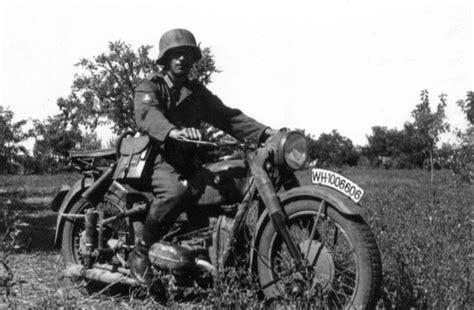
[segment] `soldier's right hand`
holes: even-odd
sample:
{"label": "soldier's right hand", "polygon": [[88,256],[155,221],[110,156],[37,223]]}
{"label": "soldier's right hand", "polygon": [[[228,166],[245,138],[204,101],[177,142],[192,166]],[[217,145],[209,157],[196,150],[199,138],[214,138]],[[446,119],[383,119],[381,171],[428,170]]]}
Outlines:
{"label": "soldier's right hand", "polygon": [[181,128],[183,129],[173,128],[169,133],[169,138],[177,140],[186,139],[197,140],[201,140],[202,136],[201,132],[198,129],[194,128]]}

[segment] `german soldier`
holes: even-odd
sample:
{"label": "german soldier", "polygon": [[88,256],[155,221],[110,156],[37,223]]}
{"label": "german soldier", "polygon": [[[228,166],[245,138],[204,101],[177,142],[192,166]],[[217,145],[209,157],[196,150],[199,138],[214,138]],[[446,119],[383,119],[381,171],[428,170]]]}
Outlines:
{"label": "german soldier", "polygon": [[152,177],[152,186],[155,197],[151,204],[144,224],[142,236],[129,258],[131,273],[140,284],[147,285],[151,282],[150,262],[148,258],[148,248],[164,236],[192,196],[188,181],[197,170],[191,165],[192,151],[181,148],[177,140],[184,139],[200,140],[202,136],[198,128],[203,120],[240,140],[259,142],[264,141],[275,132],[270,128],[245,115],[239,110],[225,106],[220,99],[198,82],[189,80],[188,74],[194,63],[202,57],[201,52],[192,33],[184,29],[173,29],[163,34],[159,43],[159,54],[157,63],[165,69],[160,73],[154,73],[143,80],[135,90],[134,106],[136,123],[140,130],[151,137],[156,149]]}

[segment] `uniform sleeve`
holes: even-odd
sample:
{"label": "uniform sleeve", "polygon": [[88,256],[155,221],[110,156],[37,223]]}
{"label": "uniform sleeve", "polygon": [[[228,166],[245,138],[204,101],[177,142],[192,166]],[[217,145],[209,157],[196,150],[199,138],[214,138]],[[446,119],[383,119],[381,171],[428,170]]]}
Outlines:
{"label": "uniform sleeve", "polygon": [[213,94],[203,86],[200,89],[201,98],[205,109],[205,121],[229,134],[234,137],[242,141],[246,141],[255,143],[259,142],[266,128],[270,128],[264,125],[252,118],[246,115],[238,109],[231,108],[223,104],[223,103],[217,96]]}
{"label": "uniform sleeve", "polygon": [[134,105],[135,111],[135,120],[138,127],[144,132],[161,142],[164,142],[170,131],[176,127],[165,117],[163,110],[164,103],[159,101],[157,95],[159,91],[158,87],[153,82],[146,80],[139,84],[135,91]]}

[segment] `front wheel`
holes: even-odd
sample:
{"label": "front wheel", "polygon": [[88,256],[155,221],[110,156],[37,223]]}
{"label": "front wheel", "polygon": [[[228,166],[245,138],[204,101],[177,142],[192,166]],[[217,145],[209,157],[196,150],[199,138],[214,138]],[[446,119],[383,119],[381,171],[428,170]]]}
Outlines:
{"label": "front wheel", "polygon": [[381,258],[375,239],[366,222],[359,216],[346,216],[338,212],[328,202],[308,199],[301,199],[287,203],[284,208],[288,218],[287,223],[292,238],[299,249],[304,260],[303,268],[296,269],[286,246],[270,221],[265,226],[258,245],[258,277],[265,296],[269,299],[283,299],[287,301],[293,301],[304,302],[319,308],[342,309],[358,309],[373,308],[377,300],[381,282]]}

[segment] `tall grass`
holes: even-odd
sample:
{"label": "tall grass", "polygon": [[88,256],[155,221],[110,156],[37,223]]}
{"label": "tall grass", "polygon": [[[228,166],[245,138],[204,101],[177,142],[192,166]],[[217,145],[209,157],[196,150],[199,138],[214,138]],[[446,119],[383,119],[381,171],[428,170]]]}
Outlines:
{"label": "tall grass", "polygon": [[449,171],[437,171],[434,176],[434,185],[433,192],[430,186],[430,175],[428,171],[418,170],[403,171],[399,170],[387,171],[380,170],[370,171],[353,170],[346,173],[366,189],[366,195],[362,202],[369,210],[368,220],[376,236],[381,251],[384,271],[383,302],[386,308],[406,309],[412,307],[420,309],[445,308],[472,305],[472,295],[470,283],[473,244],[472,243],[472,223],[473,187],[457,185]]}
{"label": "tall grass", "polygon": [[[380,304],[385,309],[407,309],[412,307],[418,309],[469,307],[472,303],[471,269],[472,253],[472,225],[473,187],[456,185],[449,171],[436,171],[434,177],[434,188],[430,187],[430,171],[414,170],[381,170],[353,168],[342,172],[365,188],[366,194],[360,203],[368,209],[366,217],[376,236],[382,256],[384,279]],[[0,176],[0,189],[8,189],[16,194],[8,196],[0,192],[0,206],[4,207],[6,199],[12,201],[10,210],[23,221],[29,224],[24,230],[23,240],[30,240],[21,252],[9,254],[9,262],[17,283],[23,283],[13,287],[9,298],[10,306],[20,308],[33,305],[49,307],[70,306],[114,307],[129,308],[140,306],[158,306],[154,301],[119,297],[84,296],[79,294],[78,288],[60,277],[62,267],[59,252],[52,245],[56,213],[51,212],[47,203],[27,204],[25,197],[52,196],[61,183],[71,183],[77,179],[78,175],[60,175],[56,176]],[[220,285],[208,292],[207,298],[195,302],[171,301],[165,306],[174,307],[202,306],[207,307],[229,305],[238,301],[245,307],[262,308],[254,281],[240,270],[228,273],[219,281]],[[5,233],[6,226],[1,224],[6,219],[0,211],[0,237]],[[0,305],[5,302],[0,289]]]}

